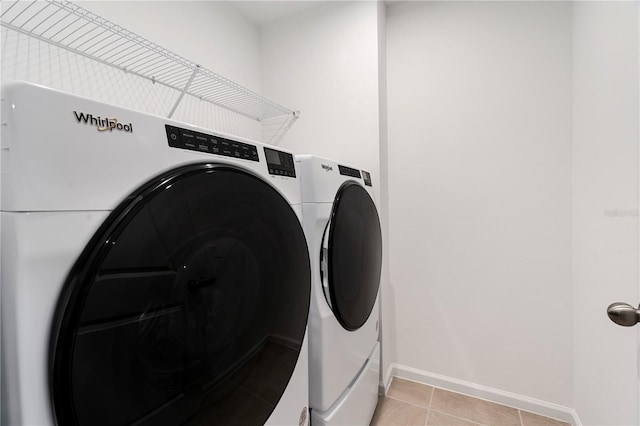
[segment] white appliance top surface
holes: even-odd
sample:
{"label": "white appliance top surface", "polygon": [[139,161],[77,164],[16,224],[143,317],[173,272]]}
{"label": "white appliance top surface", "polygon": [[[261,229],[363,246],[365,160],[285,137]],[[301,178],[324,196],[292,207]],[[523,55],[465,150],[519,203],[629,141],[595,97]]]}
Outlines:
{"label": "white appliance top surface", "polygon": [[[289,155],[288,150],[155,116],[106,104],[25,82],[12,82],[2,85],[2,125],[1,173],[2,211],[41,211],[110,210],[140,185],[165,171],[183,165],[195,163],[210,163],[236,166],[259,177],[273,185],[292,204],[301,204],[300,179],[269,172],[264,148],[271,148]],[[188,131],[232,140],[255,148],[259,161],[171,147],[165,125],[175,126]]]}
{"label": "white appliance top surface", "polygon": [[[368,172],[357,167],[334,160],[312,155],[295,155],[295,161],[301,178],[302,192],[302,203],[333,203],[337,192],[341,185],[348,181],[353,181],[358,183],[366,189],[371,197],[375,200],[374,195],[373,187],[365,184],[365,179]],[[372,182],[369,176],[368,183]]]}

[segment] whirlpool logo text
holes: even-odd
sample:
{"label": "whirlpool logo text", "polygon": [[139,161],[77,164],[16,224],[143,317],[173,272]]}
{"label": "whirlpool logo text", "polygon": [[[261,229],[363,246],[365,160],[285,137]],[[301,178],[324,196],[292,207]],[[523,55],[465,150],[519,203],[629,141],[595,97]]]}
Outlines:
{"label": "whirlpool logo text", "polygon": [[126,124],[120,123],[117,118],[103,118],[99,116],[94,116],[90,114],[74,111],[74,114],[78,122],[91,125],[96,126],[97,130],[101,132],[106,131],[112,132],[114,129],[119,131],[133,133],[133,128],[132,123]]}

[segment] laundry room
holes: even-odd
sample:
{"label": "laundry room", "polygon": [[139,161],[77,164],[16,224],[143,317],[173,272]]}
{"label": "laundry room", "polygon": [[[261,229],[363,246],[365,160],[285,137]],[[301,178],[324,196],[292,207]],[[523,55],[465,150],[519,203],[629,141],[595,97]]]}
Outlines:
{"label": "laundry room", "polygon": [[495,425],[640,425],[640,285],[640,3],[636,1],[114,1],[20,0],[1,2],[1,111],[0,416],[2,425]]}

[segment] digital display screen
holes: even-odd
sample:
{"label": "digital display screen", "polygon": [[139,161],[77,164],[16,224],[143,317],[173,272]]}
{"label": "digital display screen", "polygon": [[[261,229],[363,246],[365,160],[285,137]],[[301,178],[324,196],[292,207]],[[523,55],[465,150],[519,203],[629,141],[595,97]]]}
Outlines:
{"label": "digital display screen", "polygon": [[268,164],[279,165],[281,165],[281,162],[279,152],[271,149],[265,148],[265,153],[267,161]]}
{"label": "digital display screen", "polygon": [[287,177],[296,177],[294,163],[294,159],[292,154],[264,147],[264,150],[269,173],[272,175]]}

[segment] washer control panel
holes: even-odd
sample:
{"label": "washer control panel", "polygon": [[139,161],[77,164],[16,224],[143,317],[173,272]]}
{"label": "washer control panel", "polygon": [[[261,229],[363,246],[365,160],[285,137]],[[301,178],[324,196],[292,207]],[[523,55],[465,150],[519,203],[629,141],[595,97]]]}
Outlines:
{"label": "washer control panel", "polygon": [[296,177],[293,154],[288,153],[264,147],[264,150],[268,168],[269,174],[280,176]]}
{"label": "washer control panel", "polygon": [[165,125],[169,146],[184,149],[249,160],[258,162],[259,158],[256,146],[249,144],[228,139],[218,136],[211,135],[169,125]]}

